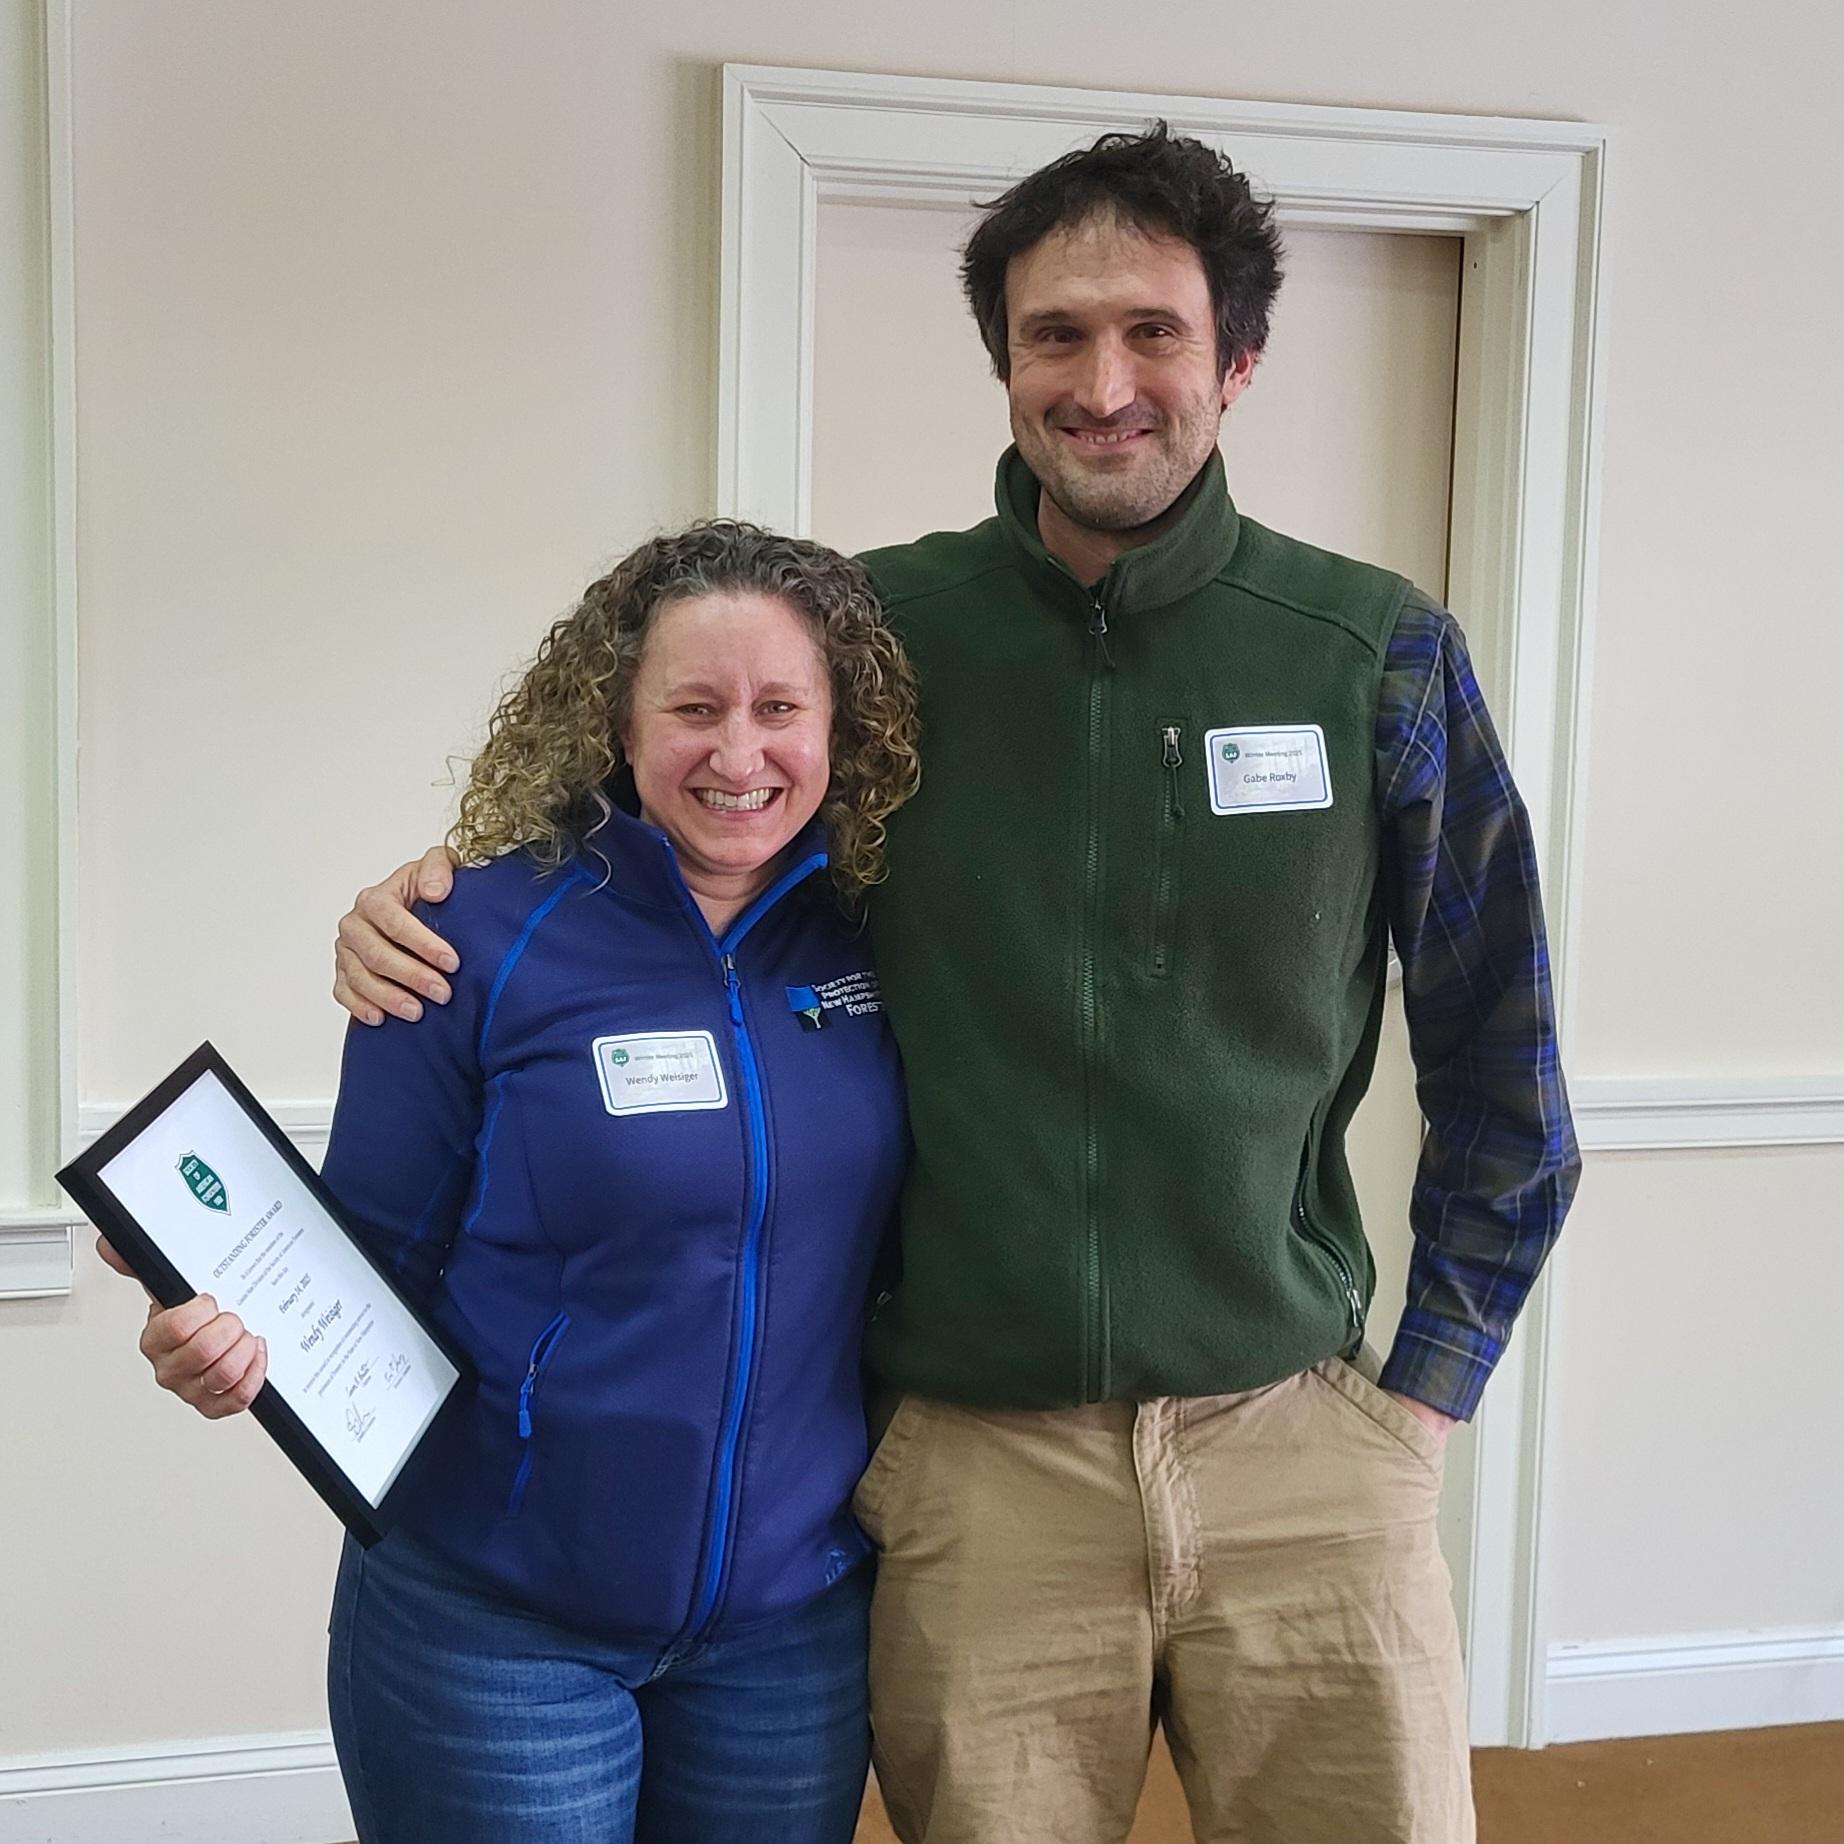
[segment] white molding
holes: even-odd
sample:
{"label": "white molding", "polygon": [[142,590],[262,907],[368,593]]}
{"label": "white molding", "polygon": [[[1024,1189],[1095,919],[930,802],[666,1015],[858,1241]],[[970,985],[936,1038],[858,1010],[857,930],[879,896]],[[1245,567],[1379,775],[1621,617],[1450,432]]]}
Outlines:
{"label": "white molding", "polygon": [[1755,1076],[1742,1078],[1622,1076],[1579,1079],[1571,1085],[1572,1108],[1582,1146],[1589,1151],[1639,1151],[1844,1144],[1844,1075],[1840,1074],[1789,1077]]}
{"label": "white molding", "polygon": [[0,1301],[37,1299],[67,1295],[71,1292],[75,1233],[85,1220],[73,1210],[27,1211],[0,1212]]}
{"label": "white molding", "polygon": [[353,1837],[354,1829],[330,1740],[324,1732],[298,1732],[0,1761],[0,1844],[122,1844],[122,1840],[158,1838],[176,1844],[334,1844]]}
{"label": "white molding", "polygon": [[[1448,594],[1488,635],[1482,666],[1534,824],[1555,919],[1552,938],[1565,1045],[1572,1005],[1583,721],[1597,526],[1603,129],[1583,124],[1423,114],[730,65],[724,68],[717,510],[801,533],[809,528],[817,208],[822,199],[872,199],[961,209],[1107,128],[1160,118],[1221,148],[1275,200],[1282,222],[1464,235],[1466,239]],[[1549,1301],[1540,1283],[1488,1397],[1478,1434],[1468,1618],[1473,1736],[1482,1743],[1540,1744],[1548,1661],[1543,1629],[1540,1509]]]}
{"label": "white molding", "polygon": [[1844,1627],[1839,1626],[1678,1636],[1648,1641],[1619,1641],[1553,1645],[1549,1654],[1548,1739],[1553,1743],[1844,1721]]}
{"label": "white molding", "polygon": [[34,19],[21,9],[14,22],[24,33],[19,67],[8,70],[5,109],[9,128],[30,134],[38,145],[7,212],[33,188],[38,194],[17,222],[21,244],[10,249],[17,275],[40,296],[34,313],[7,319],[8,369],[37,373],[43,388],[42,414],[14,431],[21,465],[39,479],[9,500],[5,538],[30,559],[24,569],[35,579],[24,605],[4,612],[25,625],[31,668],[22,680],[0,686],[0,711],[35,756],[41,748],[50,773],[21,794],[25,844],[0,875],[20,879],[25,985],[32,997],[18,1023],[18,1055],[9,1050],[5,1079],[22,1081],[27,1113],[20,1163],[8,1156],[0,1173],[0,1206],[27,1209],[55,1198],[54,1159],[75,1111],[73,981],[76,778],[74,555],[74,373],[70,356],[74,318],[70,264],[72,217],[67,0],[47,0]]}
{"label": "white molding", "polygon": [[79,762],[76,316],[73,87],[70,0],[44,0],[49,195],[52,483],[52,546],[55,667],[56,814],[58,844],[56,977],[59,1018],[56,1083],[60,1145],[68,1144],[77,1113],[79,992],[77,979]]}
{"label": "white molding", "polygon": [[[262,1104],[296,1147],[316,1166],[328,1140],[334,1107],[331,1099],[266,1101]],[[91,1103],[84,1103],[78,1111],[78,1141],[86,1150],[126,1112],[130,1103]]]}
{"label": "white molding", "polygon": [[[1501,257],[1468,284],[1519,306],[1519,323],[1533,323],[1526,409],[1535,408],[1533,474],[1549,479],[1547,447],[1590,413],[1591,310],[1598,231],[1599,176],[1606,131],[1585,124],[1228,101],[1222,99],[726,65],[720,287],[718,509],[805,532],[809,502],[815,207],[825,197],[960,207],[1108,126],[1159,117],[1220,145],[1276,199],[1283,221],[1409,231],[1506,232],[1488,246]],[[1527,571],[1577,573],[1566,504],[1576,478],[1565,468],[1532,542],[1516,551]],[[1505,469],[1487,460],[1485,478],[1496,481]]]}
{"label": "white molding", "polygon": [[[1572,1109],[1584,1146],[1597,1151],[1635,1149],[1681,1150],[1735,1146],[1775,1146],[1844,1143],[1844,1075],[1727,1077],[1647,1076],[1582,1078],[1571,1086]],[[311,1156],[325,1149],[335,1102],[329,1098],[269,1101],[263,1104],[297,1146]],[[78,1143],[87,1148],[123,1114],[129,1104],[87,1102],[78,1111]],[[11,1219],[0,1213],[0,1230]]]}
{"label": "white molding", "polygon": [[[59,1296],[71,1292],[75,1235],[89,1226],[82,1214],[68,1205],[41,1210],[0,1211],[0,1301]],[[317,1170],[324,1156],[333,1112],[332,1100],[276,1101],[264,1105],[299,1151]],[[76,1110],[75,1143],[80,1150],[89,1148],[126,1110],[128,1103],[86,1103]]]}
{"label": "white molding", "polygon": [[[72,166],[68,0],[46,0],[36,22],[38,40],[8,79],[8,120],[28,90],[36,91],[27,114],[44,162],[31,171],[41,182],[33,249],[13,251],[41,289],[42,320],[16,330],[32,347],[20,359],[38,370],[45,391],[42,427],[26,440],[42,441],[43,516],[8,520],[9,533],[35,555],[38,579],[30,605],[16,611],[41,648],[25,681],[0,689],[0,700],[33,749],[45,748],[51,765],[44,800],[33,794],[24,850],[5,874],[23,878],[25,981],[33,997],[19,1023],[20,1055],[8,1058],[7,1076],[24,1081],[29,1111],[20,1166],[9,1157],[0,1178],[0,1300],[28,1300],[69,1294],[75,1214],[58,1202],[53,1170],[75,1121],[75,965],[76,683],[74,448],[75,421]],[[39,1014],[39,994],[51,996]]]}

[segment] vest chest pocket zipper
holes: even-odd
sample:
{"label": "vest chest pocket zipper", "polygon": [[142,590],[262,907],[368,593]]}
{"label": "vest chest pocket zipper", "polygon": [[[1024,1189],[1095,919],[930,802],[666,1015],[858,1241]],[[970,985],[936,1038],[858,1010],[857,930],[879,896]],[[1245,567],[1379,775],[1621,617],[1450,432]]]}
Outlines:
{"label": "vest chest pocket zipper", "polygon": [[1172,961],[1171,937],[1175,905],[1178,842],[1184,816],[1178,776],[1184,762],[1181,751],[1182,726],[1174,722],[1160,725],[1162,783],[1156,842],[1150,970],[1154,978],[1168,977]]}
{"label": "vest chest pocket zipper", "polygon": [[506,1507],[506,1516],[515,1516],[520,1511],[529,1482],[534,1458],[533,1435],[533,1400],[547,1368],[570,1323],[569,1314],[560,1311],[538,1336],[531,1347],[526,1374],[519,1390],[517,1419],[521,1456]]}

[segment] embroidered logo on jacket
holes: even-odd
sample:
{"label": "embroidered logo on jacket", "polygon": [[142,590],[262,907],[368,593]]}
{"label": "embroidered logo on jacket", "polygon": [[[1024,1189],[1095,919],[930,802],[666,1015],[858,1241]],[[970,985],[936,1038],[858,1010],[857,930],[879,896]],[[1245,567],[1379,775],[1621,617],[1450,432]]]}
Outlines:
{"label": "embroidered logo on jacket", "polygon": [[812,986],[790,986],[785,989],[790,1010],[798,1017],[803,1031],[818,1031],[830,1022],[828,1014],[841,1012],[849,1018],[882,1012],[881,993],[875,973],[866,969]]}

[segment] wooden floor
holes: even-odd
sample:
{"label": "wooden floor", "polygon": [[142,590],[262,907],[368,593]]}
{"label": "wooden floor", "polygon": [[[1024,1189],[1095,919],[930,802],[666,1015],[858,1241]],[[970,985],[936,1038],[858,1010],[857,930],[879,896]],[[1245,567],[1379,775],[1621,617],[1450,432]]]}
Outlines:
{"label": "wooden floor", "polygon": [[[1542,1751],[1480,1750],[1473,1757],[1480,1844],[1844,1844],[1844,1724],[1564,1746]],[[1144,1800],[1129,1844],[1192,1844],[1176,1777],[1162,1745],[1155,1747]],[[857,1844],[892,1844],[893,1837],[873,1789],[858,1831]]]}

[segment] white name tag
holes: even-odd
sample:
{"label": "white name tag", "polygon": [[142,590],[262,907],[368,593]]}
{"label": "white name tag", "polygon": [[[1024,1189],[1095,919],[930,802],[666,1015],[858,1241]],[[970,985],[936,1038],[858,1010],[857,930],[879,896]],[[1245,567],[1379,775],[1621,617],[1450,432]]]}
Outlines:
{"label": "white name tag", "polygon": [[1316,723],[1210,729],[1205,736],[1212,813],[1219,815],[1329,808],[1333,803],[1323,731]]}
{"label": "white name tag", "polygon": [[600,1037],[593,1041],[592,1052],[607,1112],[619,1116],[649,1112],[721,1109],[727,1105],[727,1092],[712,1033],[703,1030],[660,1034],[634,1033]]}

